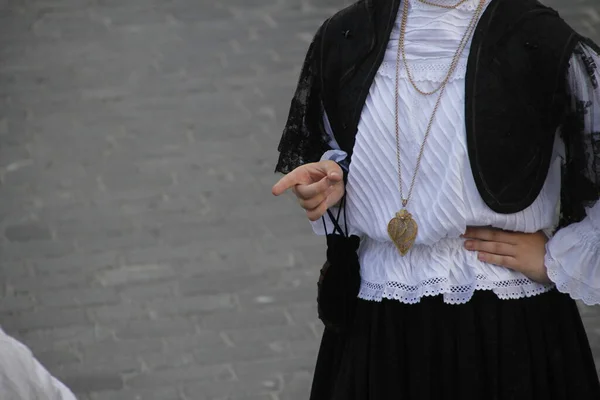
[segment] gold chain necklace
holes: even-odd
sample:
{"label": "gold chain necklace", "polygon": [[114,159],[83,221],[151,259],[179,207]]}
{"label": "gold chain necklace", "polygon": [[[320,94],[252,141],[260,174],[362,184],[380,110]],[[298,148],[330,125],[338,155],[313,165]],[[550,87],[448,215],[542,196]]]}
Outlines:
{"label": "gold chain necklace", "polygon": [[404,5],[399,45],[397,54],[396,67],[395,98],[395,128],[399,186],[400,195],[402,202],[402,210],[397,213],[395,217],[391,219],[388,225],[388,234],[398,249],[402,256],[406,255],[415,242],[418,231],[418,225],[406,208],[410,200],[419,170],[426,143],[432,129],[433,123],[449,80],[456,68],[461,55],[466,46],[467,40],[474,31],[478,18],[482,11],[485,0],[481,0],[455,55],[447,77],[439,89],[440,93],[435,104],[434,109],[430,118],[428,124],[416,163],[415,169],[407,197],[404,198],[403,193],[402,174],[401,170],[399,130],[399,81],[400,57],[403,56],[406,64],[404,44],[409,9],[408,4],[408,0],[404,0]]}

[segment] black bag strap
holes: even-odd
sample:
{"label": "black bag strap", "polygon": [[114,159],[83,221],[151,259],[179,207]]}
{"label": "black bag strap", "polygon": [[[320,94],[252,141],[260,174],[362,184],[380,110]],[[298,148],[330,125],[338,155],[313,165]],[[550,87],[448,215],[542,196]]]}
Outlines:
{"label": "black bag strap", "polygon": [[[327,210],[327,215],[328,213],[330,219],[334,226],[333,234],[339,233],[341,235],[345,237],[349,236],[347,221],[346,206],[346,192],[340,202],[340,206],[338,210],[337,216],[334,216],[330,209]],[[339,221],[342,209],[344,213],[344,218],[345,232],[340,226]],[[330,235],[327,230],[327,226],[325,220],[325,216],[323,216],[322,219],[325,232],[326,235]]]}

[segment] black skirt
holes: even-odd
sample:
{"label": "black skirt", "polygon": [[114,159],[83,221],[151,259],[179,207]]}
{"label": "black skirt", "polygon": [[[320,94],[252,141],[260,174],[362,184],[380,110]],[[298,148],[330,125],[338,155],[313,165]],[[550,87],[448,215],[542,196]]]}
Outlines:
{"label": "black skirt", "polygon": [[450,305],[443,303],[441,296],[424,298],[420,303],[411,305],[389,300],[379,302],[359,301],[352,330],[344,336],[326,329],[321,343],[310,400],[568,400],[600,400],[600,385],[587,337],[575,302],[566,295],[554,290],[545,294],[519,300],[501,300],[492,292],[478,291],[466,305]]}

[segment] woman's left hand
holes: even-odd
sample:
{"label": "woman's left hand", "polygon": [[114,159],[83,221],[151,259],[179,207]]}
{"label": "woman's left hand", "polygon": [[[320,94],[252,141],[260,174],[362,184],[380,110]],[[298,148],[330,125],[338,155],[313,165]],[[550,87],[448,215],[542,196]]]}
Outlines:
{"label": "woman's left hand", "polygon": [[478,252],[478,259],[484,262],[501,266],[520,272],[532,280],[541,283],[551,283],[547,273],[547,269],[544,262],[545,254],[545,246],[548,241],[547,236],[542,232],[530,233],[510,232],[492,228],[476,227],[469,227],[463,236],[466,240],[464,245],[466,249]]}

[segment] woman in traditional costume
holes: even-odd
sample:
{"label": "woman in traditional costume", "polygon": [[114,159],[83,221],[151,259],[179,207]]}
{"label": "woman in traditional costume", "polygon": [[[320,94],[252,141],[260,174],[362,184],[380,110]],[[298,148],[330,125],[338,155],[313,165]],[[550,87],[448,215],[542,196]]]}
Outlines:
{"label": "woman in traditional costume", "polygon": [[600,388],[593,358],[574,298],[590,304],[600,304],[600,114],[600,48],[568,26],[554,11],[531,0],[361,0],[327,20],[319,29],[309,49],[279,148],[277,171],[287,174],[272,188],[275,196],[292,189],[318,235],[327,235],[327,259],[319,285],[319,314],[325,325],[310,400],[509,400],[599,400]]}

